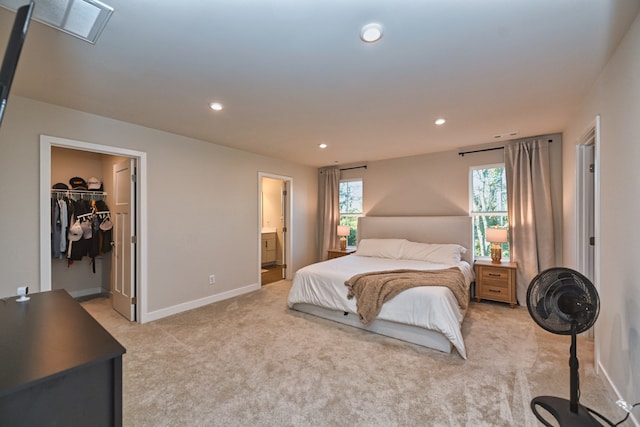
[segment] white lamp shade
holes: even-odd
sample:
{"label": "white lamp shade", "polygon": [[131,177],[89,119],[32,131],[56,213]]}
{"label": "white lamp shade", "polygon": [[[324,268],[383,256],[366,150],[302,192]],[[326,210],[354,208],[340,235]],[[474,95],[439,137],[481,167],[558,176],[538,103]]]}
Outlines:
{"label": "white lamp shade", "polygon": [[350,227],[348,226],[338,226],[337,229],[337,235],[342,236],[349,236],[350,234]]}
{"label": "white lamp shade", "polygon": [[486,228],[486,241],[492,243],[507,243],[507,228]]}

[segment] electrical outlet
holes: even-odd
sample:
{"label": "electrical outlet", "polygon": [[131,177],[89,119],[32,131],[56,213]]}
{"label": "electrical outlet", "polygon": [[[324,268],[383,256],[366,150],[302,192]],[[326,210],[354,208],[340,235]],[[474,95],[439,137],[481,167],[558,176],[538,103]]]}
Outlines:
{"label": "electrical outlet", "polygon": [[625,401],[621,399],[617,401],[616,402],[617,405],[628,413],[632,412],[633,406],[629,404]]}
{"label": "electrical outlet", "polygon": [[211,285],[215,284],[215,275],[213,274],[209,276],[209,284]]}

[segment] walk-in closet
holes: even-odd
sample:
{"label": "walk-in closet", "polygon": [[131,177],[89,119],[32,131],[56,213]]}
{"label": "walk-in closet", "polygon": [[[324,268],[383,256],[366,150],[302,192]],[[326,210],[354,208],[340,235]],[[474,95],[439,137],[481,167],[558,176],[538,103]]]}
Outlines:
{"label": "walk-in closet", "polygon": [[110,294],[112,281],[113,224],[115,220],[112,216],[113,175],[114,165],[122,161],[122,157],[62,147],[51,147],[51,216],[52,220],[51,245],[51,289],[66,289],[74,298]]}

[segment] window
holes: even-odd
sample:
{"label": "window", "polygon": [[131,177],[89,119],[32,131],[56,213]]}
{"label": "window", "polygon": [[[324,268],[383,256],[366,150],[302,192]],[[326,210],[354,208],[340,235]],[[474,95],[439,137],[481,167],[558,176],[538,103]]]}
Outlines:
{"label": "window", "polygon": [[[507,190],[504,164],[499,164],[470,168],[470,214],[473,219],[474,249],[476,258],[490,257],[490,244],[485,238],[485,230],[489,227],[508,227],[507,206]],[[509,258],[509,243],[501,243],[503,258]]]}
{"label": "window", "polygon": [[350,227],[350,234],[347,238],[347,246],[352,247],[356,247],[357,229],[357,218],[363,215],[363,184],[361,179],[341,180],[339,187],[340,224],[345,225]]}

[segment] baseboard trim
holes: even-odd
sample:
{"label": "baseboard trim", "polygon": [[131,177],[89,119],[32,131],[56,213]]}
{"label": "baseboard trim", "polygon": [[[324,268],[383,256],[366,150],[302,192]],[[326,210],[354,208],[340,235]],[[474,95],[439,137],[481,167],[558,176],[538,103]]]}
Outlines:
{"label": "baseboard trim", "polygon": [[[597,364],[599,370],[603,375],[606,381],[618,399],[626,400],[620,393],[608,374],[606,369],[599,360]],[[629,419],[633,422],[636,427],[640,427],[640,423],[633,413],[630,413]],[[619,420],[612,420],[613,422],[617,422]],[[631,403],[636,403],[634,402],[628,402]]]}
{"label": "baseboard trim", "polygon": [[258,283],[235,289],[196,300],[190,301],[147,313],[141,316],[140,323],[144,323],[161,319],[166,317],[197,308],[213,303],[225,300],[251,292],[261,289]]}

